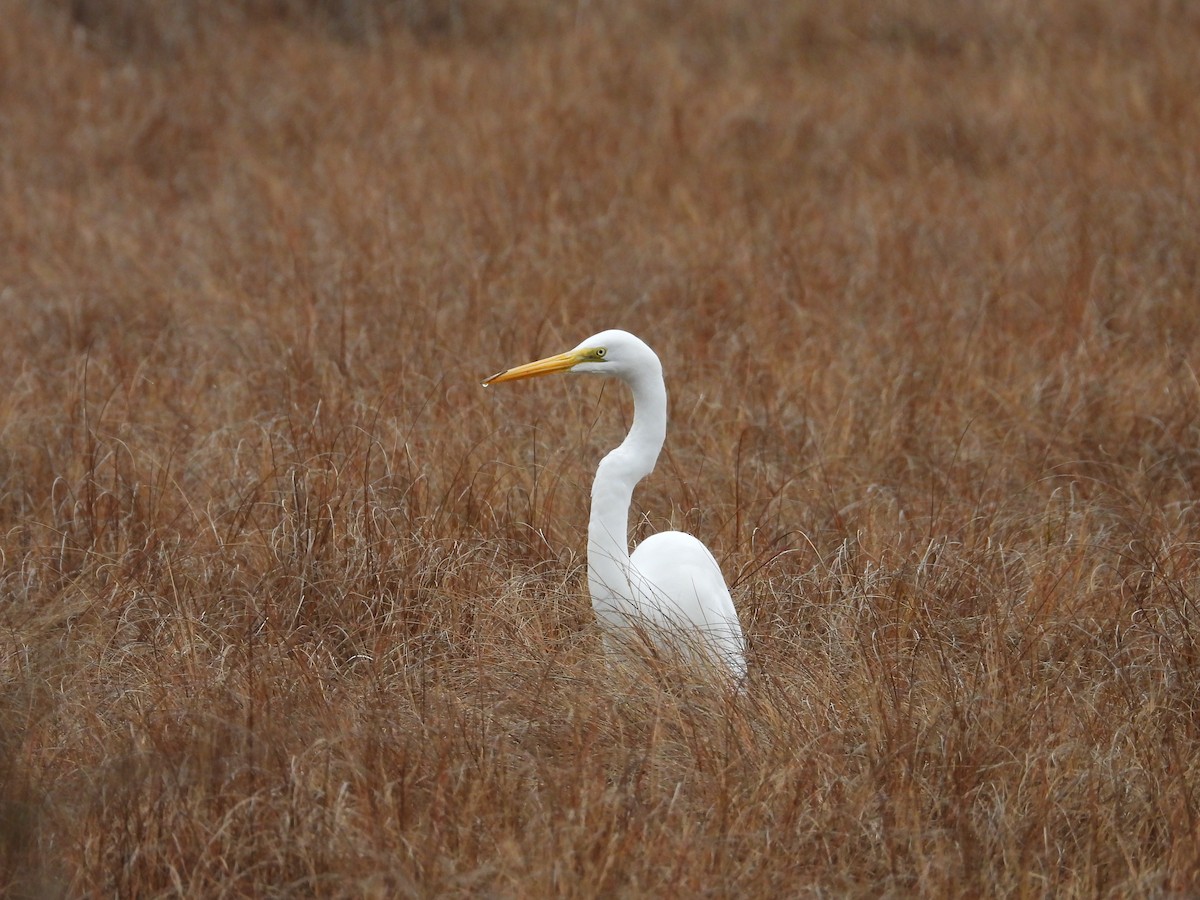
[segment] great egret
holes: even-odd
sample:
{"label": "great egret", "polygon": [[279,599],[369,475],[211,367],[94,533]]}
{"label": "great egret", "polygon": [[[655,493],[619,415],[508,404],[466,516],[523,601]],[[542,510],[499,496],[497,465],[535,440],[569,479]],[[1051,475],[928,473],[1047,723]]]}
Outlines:
{"label": "great egret", "polygon": [[621,330],[608,330],[590,337],[570,351],[503,371],[483,381],[484,385],[561,372],[617,376],[632,389],[635,419],[624,442],[601,460],[593,483],[587,553],[589,590],[596,615],[602,623],[617,630],[641,624],[652,628],[655,636],[699,638],[699,644],[726,664],[736,680],[745,673],[744,638],[737,614],[720,568],[710,551],[696,537],[672,530],[647,537],[630,555],[628,548],[628,517],[634,486],[653,470],[666,436],[667,394],[659,357],[641,339]]}

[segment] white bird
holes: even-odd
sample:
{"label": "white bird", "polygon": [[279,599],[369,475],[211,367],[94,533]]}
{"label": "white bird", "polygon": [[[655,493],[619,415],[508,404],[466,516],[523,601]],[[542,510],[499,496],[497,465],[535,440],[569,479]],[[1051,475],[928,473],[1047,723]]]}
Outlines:
{"label": "white bird", "polygon": [[667,394],[659,357],[641,339],[621,330],[607,330],[585,340],[570,351],[503,371],[483,381],[484,387],[501,382],[562,372],[616,376],[632,388],[635,419],[624,442],[600,461],[593,484],[587,551],[589,591],[597,618],[612,630],[646,625],[657,638],[681,638],[685,648],[698,646],[725,663],[736,680],[745,675],[745,642],[738,616],[718,563],[706,546],[692,535],[676,531],[657,533],[644,540],[631,555],[628,549],[628,519],[634,486],[653,470],[666,436]]}

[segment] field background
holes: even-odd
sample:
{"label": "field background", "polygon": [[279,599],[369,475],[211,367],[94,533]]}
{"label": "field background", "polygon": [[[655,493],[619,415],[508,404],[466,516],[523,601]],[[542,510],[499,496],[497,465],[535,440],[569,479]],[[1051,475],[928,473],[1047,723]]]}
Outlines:
{"label": "field background", "polygon": [[[477,0],[188,2],[10,0],[0,32],[0,553],[0,891],[10,896],[1191,896],[1200,890],[1200,102],[1200,5],[1180,0],[738,2]],[[635,497],[634,533],[684,527],[711,545],[731,582],[751,649],[751,680],[737,697],[671,662],[605,667],[586,598],[583,558],[590,474],[630,419],[622,386],[570,377],[480,389],[479,379],[612,326],[640,333],[664,358],[673,414],[665,456]]]}

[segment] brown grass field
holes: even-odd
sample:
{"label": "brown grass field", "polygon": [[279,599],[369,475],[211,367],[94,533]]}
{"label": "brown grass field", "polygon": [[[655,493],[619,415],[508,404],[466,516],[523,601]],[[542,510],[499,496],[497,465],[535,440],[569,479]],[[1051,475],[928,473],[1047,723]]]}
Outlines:
{"label": "brown grass field", "polygon": [[[12,1],[0,30],[0,560],[0,893],[15,897],[1197,896],[1200,882],[1200,5],[1182,0],[849,0],[842,2],[431,0]],[[665,455],[634,497],[633,536],[682,527],[712,546],[730,581],[750,647],[750,678],[739,694],[675,660],[605,661],[587,599],[583,558],[591,473],[630,420],[622,385],[568,377],[481,389],[479,379],[612,326],[641,334],[664,358],[673,415]]]}

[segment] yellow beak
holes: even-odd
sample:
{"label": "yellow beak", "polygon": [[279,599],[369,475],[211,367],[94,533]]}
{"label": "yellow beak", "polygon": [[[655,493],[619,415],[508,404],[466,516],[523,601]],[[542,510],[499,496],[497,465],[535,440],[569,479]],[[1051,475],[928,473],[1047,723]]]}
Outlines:
{"label": "yellow beak", "polygon": [[545,358],[503,371],[486,379],[482,382],[483,386],[489,386],[496,383],[546,375],[566,371],[583,361],[583,355],[575,351],[568,352]]}

